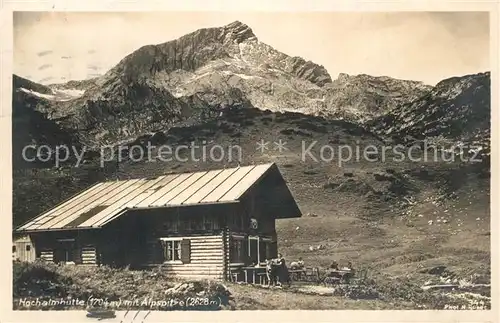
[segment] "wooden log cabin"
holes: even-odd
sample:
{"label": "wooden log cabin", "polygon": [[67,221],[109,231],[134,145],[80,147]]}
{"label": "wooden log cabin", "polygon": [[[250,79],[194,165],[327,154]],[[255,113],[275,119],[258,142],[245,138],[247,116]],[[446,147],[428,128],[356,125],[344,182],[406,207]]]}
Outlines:
{"label": "wooden log cabin", "polygon": [[28,238],[33,247],[37,259],[65,264],[90,265],[129,266],[133,268],[161,267],[173,276],[185,278],[199,278],[224,279],[229,277],[229,268],[264,263],[265,259],[277,256],[277,238],[275,224],[276,219],[300,217],[301,213],[277,166],[273,163],[190,173],[169,174],[155,178],[134,179],[99,183],[15,229],[15,233]]}

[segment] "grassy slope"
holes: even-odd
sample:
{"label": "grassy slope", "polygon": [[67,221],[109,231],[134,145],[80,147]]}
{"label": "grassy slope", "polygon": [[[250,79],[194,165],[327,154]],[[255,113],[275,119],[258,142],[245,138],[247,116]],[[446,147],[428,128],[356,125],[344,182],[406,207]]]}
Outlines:
{"label": "grassy slope", "polygon": [[[165,278],[164,272],[154,269],[150,271],[136,271],[125,269],[112,269],[104,267],[58,266],[52,264],[34,263],[14,263],[13,285],[14,289],[13,305],[15,309],[49,309],[43,305],[39,308],[35,305],[30,308],[23,306],[20,300],[46,300],[75,299],[84,302],[78,305],[52,305],[50,309],[66,310],[82,310],[89,307],[99,307],[98,303],[93,303],[91,299],[108,301],[100,306],[121,310],[127,309],[144,310],[168,310],[169,308],[142,303],[146,300],[157,302],[172,300],[184,300],[188,297],[207,298],[211,300],[218,299],[222,310],[239,310],[304,309],[311,310],[346,309],[410,309],[421,308],[442,309],[445,304],[456,304],[453,300],[432,292],[424,292],[408,281],[398,280],[385,285],[379,282],[365,282],[358,290],[367,290],[368,285],[377,292],[377,298],[363,298],[359,293],[349,296],[337,295],[333,288],[304,283],[295,283],[291,286],[281,289],[239,284],[204,281],[179,281]],[[134,302],[136,305],[127,305],[126,302]]]}
{"label": "grassy slope", "polygon": [[[67,297],[87,301],[90,297],[106,299],[110,301],[131,301],[135,299],[143,300],[147,298],[154,301],[159,301],[171,298],[182,299],[182,294],[168,294],[164,293],[181,282],[163,277],[161,272],[155,271],[150,272],[121,269],[111,269],[104,267],[80,267],[47,265],[43,264],[23,264],[17,263],[14,267],[14,307],[18,309],[24,309],[18,306],[20,299],[28,298],[33,300],[39,297],[54,300]],[[223,309],[255,310],[272,309],[371,309],[410,308],[410,303],[406,302],[397,304],[378,300],[353,300],[340,297],[329,296],[309,295],[302,293],[296,287],[286,290],[275,289],[271,290],[248,285],[226,284],[204,281],[196,284],[194,290],[198,293],[203,291],[207,297],[220,297],[225,300]],[[69,307],[60,307],[56,309],[70,309]],[[84,309],[79,306],[71,309]],[[230,294],[227,298],[226,287]],[[148,307],[139,307],[144,310]]]}
{"label": "grassy slope", "polygon": [[[374,271],[399,276],[414,275],[419,277],[418,270],[424,267],[439,265],[449,265],[460,274],[469,275],[475,272],[488,276],[490,266],[489,211],[489,180],[481,175],[477,167],[472,165],[416,162],[393,162],[389,156],[385,162],[352,161],[339,168],[334,159],[333,163],[320,163],[304,162],[300,160],[301,141],[309,143],[316,139],[321,144],[328,144],[334,147],[345,144],[354,145],[357,141],[363,145],[374,144],[380,147],[383,143],[370,134],[350,125],[336,122],[327,122],[321,119],[292,114],[274,117],[258,112],[255,116],[230,115],[221,130],[215,131],[208,126],[187,133],[186,137],[199,138],[206,136],[213,139],[215,143],[238,144],[243,148],[244,163],[273,161],[277,162],[304,215],[301,219],[281,220],[277,222],[280,249],[290,261],[302,257],[310,266],[327,266],[333,259],[345,263],[350,260],[359,267],[369,267]],[[216,164],[160,163],[123,165],[122,171],[133,176],[163,172],[162,167],[177,167],[174,171],[186,171],[196,168],[221,167]],[[267,140],[285,140],[289,150],[281,153],[270,150],[263,155],[255,151],[255,144],[262,137]],[[325,245],[324,249],[311,252],[309,246]],[[183,140],[181,135],[174,140]],[[408,205],[407,199],[414,201]]]}
{"label": "grassy slope", "polygon": [[[300,158],[301,140],[309,142],[316,140],[321,144],[338,145],[359,143],[383,145],[379,139],[350,124],[294,114],[271,114],[253,110],[229,113],[224,120],[193,127],[175,129],[162,136],[156,136],[156,144],[178,144],[205,140],[224,145],[237,144],[243,147],[243,164],[273,161],[277,162],[304,215],[301,219],[279,220],[277,226],[280,250],[289,261],[302,257],[308,265],[324,267],[335,260],[343,264],[351,260],[356,267],[370,268],[370,276],[392,285],[392,279],[410,279],[417,285],[435,277],[419,272],[423,269],[443,264],[460,277],[469,279],[472,274],[479,274],[481,280],[489,281],[490,270],[489,181],[470,165],[434,163],[391,162],[390,158],[384,162],[353,161],[340,167],[335,163],[322,163],[302,162]],[[178,172],[222,167],[221,163],[157,162],[147,163],[122,162],[117,173],[109,171],[90,176],[83,169],[40,175],[45,184],[31,187],[44,187],[44,192],[59,191],[55,183],[64,178],[68,184],[64,194],[75,193],[88,183],[99,178],[113,178],[117,175],[123,178],[157,175],[172,171]],[[39,196],[36,191],[23,190],[34,177],[22,171],[15,179],[15,197],[19,202]],[[255,143],[261,139],[287,141],[288,150],[281,153],[271,150],[261,154],[255,151]],[[58,202],[45,196],[28,212],[32,215]],[[278,301],[293,295],[279,294],[277,304],[287,307],[295,302],[318,303],[314,297],[284,302]],[[269,291],[260,291],[240,297],[250,297],[255,302]],[[247,290],[235,285],[236,294],[245,294]],[[321,250],[309,251],[309,246],[325,245]],[[336,300],[339,307],[350,306],[347,301]],[[376,302],[359,306],[385,306]]]}

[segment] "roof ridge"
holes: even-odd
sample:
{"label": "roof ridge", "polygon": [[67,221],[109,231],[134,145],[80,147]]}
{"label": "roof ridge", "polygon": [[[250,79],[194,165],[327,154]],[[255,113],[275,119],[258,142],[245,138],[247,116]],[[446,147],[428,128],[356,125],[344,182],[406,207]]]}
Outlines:
{"label": "roof ridge", "polygon": [[153,180],[157,179],[162,176],[171,175],[192,174],[218,170],[231,169],[236,169],[246,167],[251,167],[268,165],[271,166],[277,163],[273,162],[269,162],[267,163],[258,163],[246,165],[242,165],[238,164],[238,165],[234,167],[224,168],[226,167],[212,169],[193,171],[174,172],[166,173],[156,176],[148,176],[133,178],[118,180],[119,181],[113,180],[108,180],[100,182],[96,182],[95,184],[112,182],[123,182],[127,181],[140,179]]}

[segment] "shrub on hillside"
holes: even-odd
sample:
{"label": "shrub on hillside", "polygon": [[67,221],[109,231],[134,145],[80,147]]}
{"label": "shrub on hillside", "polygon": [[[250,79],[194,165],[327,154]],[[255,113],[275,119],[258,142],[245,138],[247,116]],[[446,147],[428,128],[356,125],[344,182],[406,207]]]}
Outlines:
{"label": "shrub on hillside", "polygon": [[[202,281],[193,281],[183,282],[176,285],[170,288],[165,291],[165,295],[172,297],[178,297],[186,299],[188,297],[194,298],[199,297],[203,299],[212,300],[217,300],[221,302],[213,306],[224,306],[228,305],[231,297],[231,295],[227,287],[220,283],[206,280]],[[207,309],[204,304],[200,304],[200,309]]]}
{"label": "shrub on hillside", "polygon": [[346,297],[352,299],[375,299],[379,298],[380,294],[372,285],[366,285],[339,285],[335,287],[333,294],[335,296],[339,296]]}
{"label": "shrub on hillside", "polygon": [[56,272],[56,266],[37,261],[32,263],[16,262],[13,263],[13,293],[14,297],[25,297],[30,296],[34,297],[39,296],[46,296],[61,297],[66,296],[66,291],[64,286],[70,285],[72,280],[61,276]]}

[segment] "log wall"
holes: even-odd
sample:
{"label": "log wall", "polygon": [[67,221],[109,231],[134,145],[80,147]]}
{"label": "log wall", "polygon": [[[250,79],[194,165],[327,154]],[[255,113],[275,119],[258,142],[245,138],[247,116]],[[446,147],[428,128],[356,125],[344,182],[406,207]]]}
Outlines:
{"label": "log wall", "polygon": [[40,259],[47,262],[52,262],[54,261],[53,256],[53,251],[51,250],[47,250],[45,251],[41,251],[40,255]]}
{"label": "log wall", "polygon": [[94,247],[83,247],[81,250],[81,264],[88,265],[96,265],[97,263],[96,248]]}
{"label": "log wall", "polygon": [[166,271],[168,276],[186,279],[209,279],[220,280],[224,279],[225,260],[224,244],[223,235],[214,235],[210,236],[187,236],[182,238],[189,239],[191,244],[190,253],[190,263],[174,262],[166,262],[161,265],[162,269]]}

